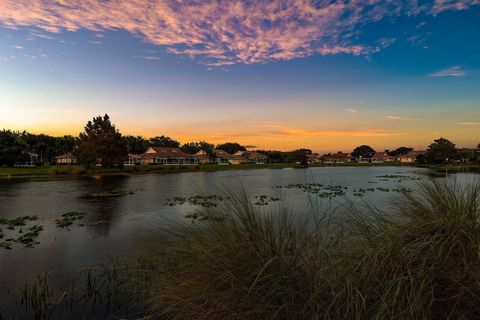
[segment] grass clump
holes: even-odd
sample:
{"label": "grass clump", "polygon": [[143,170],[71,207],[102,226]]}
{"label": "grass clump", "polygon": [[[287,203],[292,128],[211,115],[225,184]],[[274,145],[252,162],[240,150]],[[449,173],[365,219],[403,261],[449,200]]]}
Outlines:
{"label": "grass clump", "polygon": [[379,212],[371,207],[368,212],[350,207],[341,222],[332,220],[326,215],[312,214],[310,220],[300,220],[291,215],[287,209],[281,206],[275,211],[256,206],[244,195],[232,195],[232,206],[226,211],[220,208],[209,208],[204,212],[223,219],[206,219],[193,226],[178,227],[171,233],[175,235],[158,255],[164,263],[157,263],[149,293],[152,318],[175,319],[475,319],[480,317],[480,184],[464,186],[455,183],[433,180],[420,185],[420,192],[403,193],[401,199],[390,212]]}

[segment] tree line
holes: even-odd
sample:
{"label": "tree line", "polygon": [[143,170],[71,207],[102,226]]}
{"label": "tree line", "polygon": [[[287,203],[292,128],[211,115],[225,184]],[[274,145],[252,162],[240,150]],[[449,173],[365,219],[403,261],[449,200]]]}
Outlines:
{"label": "tree line", "polygon": [[[416,160],[417,164],[442,164],[450,162],[476,162],[480,163],[480,142],[477,146],[477,150],[475,150],[464,148],[457,148],[453,142],[445,138],[440,138],[434,140],[428,147],[425,152],[425,153],[417,155]],[[373,148],[367,145],[362,145],[354,149],[351,156],[358,158],[371,158],[376,152]],[[389,156],[396,157],[406,155],[415,149],[408,147],[401,147],[394,150],[387,150],[383,151]]]}
{"label": "tree line", "polygon": [[[123,164],[129,153],[140,154],[146,151],[150,146],[178,148],[189,154],[194,154],[201,150],[214,157],[214,149],[220,149],[232,154],[238,151],[246,151],[245,146],[235,142],[229,142],[217,145],[202,141],[182,144],[178,141],[164,135],[148,138],[130,135],[123,136],[110,120],[109,116],[105,114],[94,118],[85,125],[84,130],[76,137],[67,135],[60,137],[54,137],[43,134],[32,134],[25,131],[19,132],[8,130],[0,130],[0,166],[11,166],[29,161],[30,159],[29,153],[37,154],[39,163],[54,163],[56,156],[67,153],[72,152],[80,164],[90,166],[100,163],[105,167]],[[444,138],[440,138],[434,141],[428,148],[426,154],[419,156],[417,160],[420,164],[439,163],[444,163],[452,161],[475,161],[480,162],[480,155],[472,150],[456,148],[454,143]],[[258,150],[258,152],[265,154],[271,163],[287,163],[303,161],[313,152],[309,149],[303,148],[287,152],[271,150]],[[372,157],[376,152],[373,148],[367,145],[362,145],[355,148],[352,152],[352,157]],[[394,157],[410,153],[414,148],[406,147],[401,147],[394,150],[384,150],[389,155]]]}

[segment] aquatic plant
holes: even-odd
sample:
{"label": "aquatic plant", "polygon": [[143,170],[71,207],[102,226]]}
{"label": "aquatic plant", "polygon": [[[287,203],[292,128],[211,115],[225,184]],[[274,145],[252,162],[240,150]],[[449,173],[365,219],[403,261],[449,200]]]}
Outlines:
{"label": "aquatic plant", "polygon": [[54,221],[57,227],[60,228],[67,228],[71,226],[75,221],[83,219],[86,215],[86,213],[73,211],[74,212],[69,212],[64,214],[60,217],[55,218]]}
{"label": "aquatic plant", "polygon": [[23,234],[19,237],[16,240],[17,243],[22,243],[25,247],[30,248],[34,246],[35,244],[39,244],[39,242],[35,242],[40,233],[43,229],[43,227],[39,225],[35,225],[26,229],[27,232]]}
{"label": "aquatic plant", "polygon": [[173,206],[182,205],[186,203],[190,205],[196,206],[200,206],[205,208],[218,206],[218,203],[222,202],[229,198],[218,195],[195,195],[197,196],[185,197],[179,197],[167,198],[163,206]]}
{"label": "aquatic plant", "polygon": [[24,247],[31,248],[36,244],[40,244],[36,240],[43,229],[42,226],[37,225],[26,227],[30,222],[38,220],[38,216],[24,216],[12,219],[0,218],[0,225],[6,225],[7,230],[5,234],[0,228],[0,239],[5,239],[0,242],[0,248],[8,249],[8,250],[12,249],[12,246],[16,244],[23,244]]}
{"label": "aquatic plant", "polygon": [[94,192],[88,193],[81,198],[88,199],[96,199],[113,198],[120,197],[128,195],[132,195],[136,192],[132,190],[114,190],[112,191],[106,191]]}
{"label": "aquatic plant", "polygon": [[152,272],[156,270],[159,262],[146,255],[140,255],[133,262],[127,263],[114,259],[110,259],[110,263],[93,265],[79,271],[71,277],[66,287],[54,289],[51,284],[49,272],[40,274],[35,281],[25,283],[20,290],[19,302],[24,308],[24,313],[15,315],[15,317],[3,317],[0,313],[0,319],[13,319],[28,318],[41,320],[46,319],[67,319],[72,318],[72,314],[80,315],[83,319],[128,318],[139,318],[147,313],[144,302],[152,285]]}
{"label": "aquatic plant", "polygon": [[53,291],[49,283],[49,277],[48,273],[43,273],[37,277],[36,281],[32,283],[26,283],[21,290],[21,304],[24,305],[27,309],[32,310],[34,320],[35,319],[43,319],[47,316],[49,307],[52,303]]}
{"label": "aquatic plant", "polygon": [[348,190],[348,187],[339,185],[327,185],[316,183],[308,183],[304,184],[291,184],[284,186],[276,186],[276,188],[299,189],[304,192],[312,194],[317,194],[321,198],[329,198],[331,199],[336,197],[345,195],[345,191]]}
{"label": "aquatic plant", "polygon": [[275,202],[280,201],[280,198],[278,197],[270,197],[266,195],[263,194],[259,196],[255,196],[255,203],[253,204],[260,206],[268,205],[271,202]]}

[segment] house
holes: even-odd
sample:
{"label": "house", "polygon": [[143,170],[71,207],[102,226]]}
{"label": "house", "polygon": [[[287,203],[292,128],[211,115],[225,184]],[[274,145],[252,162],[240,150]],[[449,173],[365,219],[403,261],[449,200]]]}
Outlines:
{"label": "house", "polygon": [[27,154],[30,160],[26,162],[22,163],[19,163],[15,164],[15,167],[33,167],[37,165],[38,161],[39,155],[34,153],[28,152]]}
{"label": "house", "polygon": [[323,157],[323,162],[326,163],[347,163],[354,162],[354,158],[351,154],[347,153],[339,152],[338,153],[330,155],[327,155]]}
{"label": "house", "polygon": [[318,163],[322,162],[322,157],[317,153],[313,153],[311,154],[307,154],[307,157],[308,163]]}
{"label": "house", "polygon": [[212,159],[211,158],[206,151],[202,150],[200,150],[194,155],[197,157],[199,165],[200,164],[208,164],[213,163]]}
{"label": "house", "polygon": [[124,165],[129,166],[139,165],[141,162],[141,155],[137,154],[128,154],[128,158],[127,162],[124,163]]}
{"label": "house", "polygon": [[246,156],[245,157],[246,151],[238,151],[233,154],[231,159],[228,161],[232,164],[246,164],[250,162]]}
{"label": "house", "polygon": [[225,151],[217,149],[217,150],[214,151],[215,155],[215,163],[222,165],[227,165],[231,163],[230,161],[234,159],[234,156],[230,154]]}
{"label": "house", "polygon": [[398,157],[398,160],[402,163],[414,163],[417,159],[418,156],[423,155],[427,152],[425,151],[412,151],[404,155],[402,155]]}
{"label": "house", "polygon": [[198,159],[195,155],[191,155],[184,152],[178,148],[156,147],[150,147],[147,151],[140,156],[140,160],[141,164],[146,165],[154,164],[171,165],[198,165]]}
{"label": "house", "polygon": [[385,152],[375,152],[375,154],[371,157],[362,157],[360,156],[357,161],[360,163],[378,163],[393,162],[397,161],[397,158],[390,156]]}
{"label": "house", "polygon": [[77,161],[73,154],[74,153],[69,152],[69,153],[62,154],[55,157],[55,163],[58,165],[72,165],[77,163]]}
{"label": "house", "polygon": [[370,158],[369,159],[370,161],[368,162],[373,163],[379,163],[392,162],[396,161],[396,158],[391,156],[389,156],[387,152],[375,152],[375,154]]}
{"label": "house", "polygon": [[392,162],[396,161],[396,158],[391,156],[389,156],[387,152],[376,152],[371,158],[371,163],[379,163]]}
{"label": "house", "polygon": [[202,164],[214,163],[222,165],[226,165],[230,164],[231,159],[234,163],[234,156],[230,154],[225,151],[217,149],[218,150],[214,150],[214,156],[212,157],[209,156],[206,151],[202,150],[201,150],[194,155],[198,158],[199,163]]}
{"label": "house", "polygon": [[257,152],[249,151],[237,151],[237,152],[233,154],[233,156],[236,162],[243,163],[266,164],[265,163],[268,158],[267,156]]}
{"label": "house", "polygon": [[256,152],[248,152],[248,153],[247,157],[250,163],[260,164],[264,164],[266,163],[268,158],[266,155]]}

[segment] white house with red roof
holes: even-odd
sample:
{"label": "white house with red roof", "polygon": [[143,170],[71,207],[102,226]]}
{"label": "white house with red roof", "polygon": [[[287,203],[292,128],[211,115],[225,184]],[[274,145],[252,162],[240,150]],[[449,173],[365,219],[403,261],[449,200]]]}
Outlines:
{"label": "white house with red roof", "polygon": [[417,159],[418,156],[426,154],[426,151],[410,151],[410,152],[404,155],[399,156],[398,158],[401,163],[414,163]]}
{"label": "white house with red roof", "polygon": [[150,147],[146,152],[140,155],[141,163],[145,165],[151,164],[174,165],[198,165],[198,158],[194,155],[188,154],[184,152],[178,148],[156,147]]}
{"label": "white house with red roof", "polygon": [[378,163],[393,162],[397,160],[396,158],[388,155],[387,152],[377,152],[369,159],[371,159],[370,163]]}
{"label": "white house with red roof", "polygon": [[[263,164],[267,161],[268,157],[265,155],[258,152],[252,151],[237,151],[237,152],[233,154],[234,159],[238,161],[238,163],[246,163]],[[231,163],[233,163],[232,160]]]}
{"label": "white house with red roof", "polygon": [[347,163],[352,162],[354,161],[354,157],[349,153],[337,152],[339,153],[324,156],[323,159],[323,163]]}

